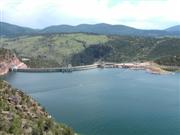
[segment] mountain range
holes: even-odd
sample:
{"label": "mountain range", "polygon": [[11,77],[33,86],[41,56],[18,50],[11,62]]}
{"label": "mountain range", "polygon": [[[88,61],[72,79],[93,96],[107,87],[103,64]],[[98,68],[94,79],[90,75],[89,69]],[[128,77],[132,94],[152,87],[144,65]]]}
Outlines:
{"label": "mountain range", "polygon": [[22,27],[20,26],[7,23],[3,22],[0,22],[0,36],[6,36],[4,37],[15,36],[43,34],[60,33],[91,33],[95,34],[114,35],[119,35],[138,36],[149,36],[153,37],[166,36],[173,36],[180,37],[180,25],[173,26],[163,30],[147,30],[139,29],[123,25],[114,25],[102,23],[96,24],[81,24],[76,26],[66,25],[55,25],[47,27],[43,29],[34,29],[26,27]]}

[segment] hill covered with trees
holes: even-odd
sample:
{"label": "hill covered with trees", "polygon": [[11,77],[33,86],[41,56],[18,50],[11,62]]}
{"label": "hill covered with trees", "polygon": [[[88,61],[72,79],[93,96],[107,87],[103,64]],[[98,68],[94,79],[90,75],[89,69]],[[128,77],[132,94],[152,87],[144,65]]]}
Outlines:
{"label": "hill covered with trees", "polygon": [[25,36],[10,38],[2,38],[1,40],[0,47],[9,49],[16,53],[19,58],[26,58],[30,60],[24,62],[31,67],[53,67],[66,66],[69,64],[76,65],[80,65],[91,64],[97,61],[118,62],[131,62],[152,61],[162,65],[180,66],[179,58],[180,52],[180,38],[166,37],[159,38],[145,37],[123,36],[115,36],[99,35],[79,33],[75,33],[73,34],[57,34],[43,35]]}

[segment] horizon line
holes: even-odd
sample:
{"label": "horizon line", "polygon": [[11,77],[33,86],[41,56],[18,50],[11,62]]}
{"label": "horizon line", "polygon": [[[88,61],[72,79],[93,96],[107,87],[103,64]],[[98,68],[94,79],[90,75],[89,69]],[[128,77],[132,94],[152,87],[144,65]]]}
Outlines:
{"label": "horizon line", "polygon": [[63,26],[63,25],[75,27],[82,25],[95,25],[102,24],[114,26],[123,26],[139,30],[165,30],[172,27],[177,26],[179,26],[180,24],[172,25],[166,28],[162,29],[152,29],[154,28],[148,29],[138,28],[131,26],[123,24],[115,24],[100,22],[102,23],[82,23],[74,25],[68,24],[54,24],[50,25],[40,28],[35,28],[33,27],[20,25],[7,22],[3,21],[0,21],[0,23],[4,23],[12,25],[17,25],[15,26],[21,27],[28,28],[36,30],[42,30],[49,27],[56,26]]}

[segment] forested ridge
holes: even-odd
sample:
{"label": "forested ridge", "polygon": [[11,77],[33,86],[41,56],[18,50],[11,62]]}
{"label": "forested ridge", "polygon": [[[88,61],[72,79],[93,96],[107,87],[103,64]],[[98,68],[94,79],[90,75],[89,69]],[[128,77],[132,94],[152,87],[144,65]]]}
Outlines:
{"label": "forested ridge", "polygon": [[91,64],[98,61],[117,62],[135,62],[152,61],[162,65],[175,66],[180,66],[180,60],[179,62],[180,52],[180,39],[172,37],[163,37],[159,38],[147,37],[125,36],[115,36],[99,35],[80,33],[73,33],[69,34],[56,34],[44,35],[24,36],[13,38],[2,38],[1,40],[0,47],[9,49],[16,53],[19,58],[27,58],[30,60],[24,62],[31,67],[54,67],[67,66],[68,64],[77,65],[82,65]]}

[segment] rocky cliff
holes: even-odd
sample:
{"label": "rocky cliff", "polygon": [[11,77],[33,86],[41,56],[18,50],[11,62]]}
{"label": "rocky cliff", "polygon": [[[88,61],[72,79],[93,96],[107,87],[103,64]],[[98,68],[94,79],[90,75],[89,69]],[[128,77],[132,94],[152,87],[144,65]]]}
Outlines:
{"label": "rocky cliff", "polygon": [[10,68],[27,68],[27,65],[20,61],[16,56],[16,55],[9,50],[8,49],[0,48],[0,75],[4,75],[7,74]]}

